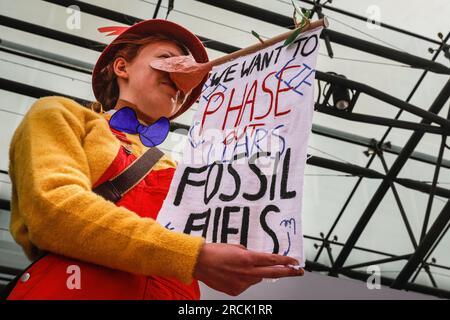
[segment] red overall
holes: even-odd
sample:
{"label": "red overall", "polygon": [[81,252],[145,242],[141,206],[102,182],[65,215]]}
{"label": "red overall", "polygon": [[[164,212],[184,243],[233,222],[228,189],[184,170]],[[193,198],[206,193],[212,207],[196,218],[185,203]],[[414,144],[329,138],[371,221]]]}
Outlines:
{"label": "red overall", "polygon": [[[111,269],[97,265],[63,257],[49,253],[30,267],[27,271],[28,275],[19,281],[9,296],[8,300],[17,299],[124,299],[128,300],[141,299],[185,299],[198,300],[200,296],[198,283],[195,279],[189,286],[177,280],[160,277],[138,275]],[[168,168],[163,170],[152,171],[138,184],[124,195],[124,196],[116,205],[125,207],[142,217],[156,218],[168,191],[175,169]],[[101,178],[94,184],[93,188],[118,174],[134,160],[136,156],[125,151],[124,147],[121,147],[119,153]],[[70,265],[80,266],[80,289],[69,289],[67,283],[72,273],[67,271]]]}

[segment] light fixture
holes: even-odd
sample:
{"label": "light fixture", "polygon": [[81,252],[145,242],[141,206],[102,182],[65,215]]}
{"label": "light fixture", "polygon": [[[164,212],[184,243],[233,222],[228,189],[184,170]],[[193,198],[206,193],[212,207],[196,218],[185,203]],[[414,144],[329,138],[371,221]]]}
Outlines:
{"label": "light fixture", "polygon": [[[341,85],[337,84],[332,84],[330,89],[332,90],[333,104],[334,107],[339,110],[346,110],[349,108],[351,99],[350,98],[350,90],[347,88]],[[343,75],[337,74],[333,72],[329,72],[329,73],[342,78],[346,79],[347,78]]]}

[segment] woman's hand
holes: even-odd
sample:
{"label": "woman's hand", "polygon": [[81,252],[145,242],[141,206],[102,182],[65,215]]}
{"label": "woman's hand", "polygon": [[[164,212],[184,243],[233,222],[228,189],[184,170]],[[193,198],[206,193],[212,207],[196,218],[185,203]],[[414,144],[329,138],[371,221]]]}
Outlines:
{"label": "woman's hand", "polygon": [[299,265],[298,261],[292,258],[275,254],[261,253],[248,250],[243,245],[236,245],[216,243],[208,243],[203,245],[198,258],[196,267],[193,274],[194,278],[204,283],[214,289],[233,296],[237,296],[251,286],[259,282],[264,278],[276,278],[294,276],[300,276],[304,274],[303,269],[297,270],[286,266],[289,265]]}

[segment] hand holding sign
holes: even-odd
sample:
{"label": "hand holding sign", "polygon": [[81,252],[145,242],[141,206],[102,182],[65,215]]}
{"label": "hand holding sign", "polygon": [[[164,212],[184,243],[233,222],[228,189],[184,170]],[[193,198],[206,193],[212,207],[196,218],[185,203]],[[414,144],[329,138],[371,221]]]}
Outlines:
{"label": "hand holding sign", "polygon": [[219,244],[205,244],[200,253],[194,274],[194,278],[217,290],[234,296],[238,295],[244,291],[250,286],[260,282],[264,278],[276,278],[294,276],[300,276],[304,274],[303,269],[296,270],[286,265],[299,265],[298,261],[289,257],[274,254],[260,253],[248,250],[243,245]]}

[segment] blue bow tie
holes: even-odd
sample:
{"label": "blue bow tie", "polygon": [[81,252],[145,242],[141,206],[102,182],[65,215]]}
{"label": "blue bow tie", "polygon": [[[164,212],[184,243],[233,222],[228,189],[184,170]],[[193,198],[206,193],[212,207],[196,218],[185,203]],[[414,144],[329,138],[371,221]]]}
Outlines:
{"label": "blue bow tie", "polygon": [[124,107],[114,113],[110,119],[109,124],[113,129],[131,134],[139,134],[140,139],[143,144],[148,147],[153,147],[162,143],[168,135],[170,128],[170,122],[166,117],[162,117],[152,124],[147,126],[140,123],[137,118],[136,111],[129,107]]}

